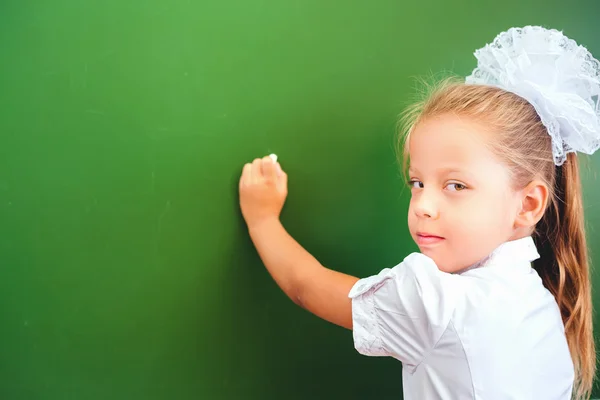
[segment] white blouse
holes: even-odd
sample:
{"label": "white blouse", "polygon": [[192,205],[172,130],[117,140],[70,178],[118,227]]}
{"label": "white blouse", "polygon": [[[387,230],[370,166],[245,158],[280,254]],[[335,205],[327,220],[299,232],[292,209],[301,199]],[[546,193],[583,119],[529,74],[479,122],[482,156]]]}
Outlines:
{"label": "white blouse", "polygon": [[570,355],[558,306],[552,294],[544,287],[538,274],[531,266],[531,262],[539,257],[532,238],[527,237],[502,244],[478,266],[457,274],[451,274],[440,271],[431,259],[420,253],[413,253],[392,269],[386,268],[377,275],[359,280],[351,290],[354,346],[360,354],[374,356],[390,356],[402,361],[404,400],[501,399],[535,400],[570,399],[574,380],[574,368]]}

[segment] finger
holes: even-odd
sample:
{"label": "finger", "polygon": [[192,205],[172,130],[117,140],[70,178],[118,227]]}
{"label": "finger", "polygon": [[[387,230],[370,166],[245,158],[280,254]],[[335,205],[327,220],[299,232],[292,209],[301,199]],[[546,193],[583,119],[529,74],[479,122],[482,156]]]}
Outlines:
{"label": "finger", "polygon": [[281,171],[278,177],[278,179],[277,184],[280,189],[281,190],[287,193],[288,178],[287,174],[283,171]]}
{"label": "finger", "polygon": [[280,176],[284,173],[279,162],[276,162],[277,175]]}
{"label": "finger", "polygon": [[276,165],[273,161],[273,159],[269,156],[267,156],[262,159],[262,173],[265,178],[271,181],[275,181],[277,178],[277,169]]}
{"label": "finger", "polygon": [[250,182],[251,180],[251,170],[252,166],[250,163],[246,163],[243,168],[242,173],[240,180],[240,184],[246,184]]}
{"label": "finger", "polygon": [[262,160],[259,158],[255,158],[252,164],[251,173],[251,180],[254,184],[255,183],[259,182],[262,178],[262,173],[261,168]]}

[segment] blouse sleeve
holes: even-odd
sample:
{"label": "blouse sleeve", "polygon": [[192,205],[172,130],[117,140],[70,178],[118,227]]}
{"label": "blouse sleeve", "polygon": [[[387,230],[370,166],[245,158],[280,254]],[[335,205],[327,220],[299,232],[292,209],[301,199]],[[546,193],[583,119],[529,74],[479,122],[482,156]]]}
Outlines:
{"label": "blouse sleeve", "polygon": [[377,275],[359,280],[351,289],[349,296],[352,300],[353,337],[356,350],[363,355],[376,356],[390,356],[402,361],[405,367],[416,367],[435,345],[446,329],[452,317],[458,297],[462,291],[459,282],[460,277],[445,273],[439,270],[433,260],[420,253],[414,253],[405,258],[403,262],[391,269],[386,268]]}

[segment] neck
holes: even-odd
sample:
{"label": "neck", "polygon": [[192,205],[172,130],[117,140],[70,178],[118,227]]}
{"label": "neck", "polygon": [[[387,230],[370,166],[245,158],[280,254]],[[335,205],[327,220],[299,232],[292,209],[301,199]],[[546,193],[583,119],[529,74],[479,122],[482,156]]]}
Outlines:
{"label": "neck", "polygon": [[513,232],[511,236],[506,240],[509,241],[513,241],[521,239],[530,236],[532,236],[534,232],[534,228],[528,227],[524,227],[522,228],[516,228]]}

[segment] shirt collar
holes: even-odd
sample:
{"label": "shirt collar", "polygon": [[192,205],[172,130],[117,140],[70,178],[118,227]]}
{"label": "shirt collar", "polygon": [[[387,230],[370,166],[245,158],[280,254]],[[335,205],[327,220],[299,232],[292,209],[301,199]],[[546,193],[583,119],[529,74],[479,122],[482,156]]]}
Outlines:
{"label": "shirt collar", "polygon": [[503,243],[499,246],[488,256],[474,265],[468,268],[467,270],[484,267],[494,267],[513,268],[525,272],[529,272],[532,262],[540,257],[533,239],[530,235],[523,238]]}

